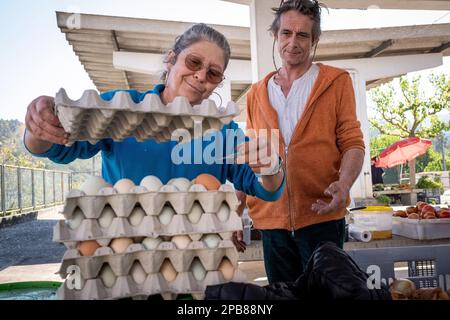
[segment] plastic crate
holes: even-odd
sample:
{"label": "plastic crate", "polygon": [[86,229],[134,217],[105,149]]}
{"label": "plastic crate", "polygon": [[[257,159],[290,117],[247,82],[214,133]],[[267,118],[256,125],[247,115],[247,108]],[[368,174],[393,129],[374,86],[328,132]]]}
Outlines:
{"label": "plastic crate", "polygon": [[397,235],[402,236],[413,239],[422,240],[426,240],[441,239],[450,238],[450,219],[428,219],[424,220],[412,219],[397,217],[393,217],[392,233]]}
{"label": "plastic crate", "polygon": [[[369,270],[374,266],[379,267],[381,272],[381,281],[389,285],[396,278],[407,278],[414,282],[417,288],[440,287],[445,290],[450,290],[450,254],[450,245],[426,245],[422,246],[400,247],[392,247],[348,250],[348,252],[362,270],[370,274]],[[403,275],[396,275],[397,271],[395,265],[402,262],[405,270]]]}

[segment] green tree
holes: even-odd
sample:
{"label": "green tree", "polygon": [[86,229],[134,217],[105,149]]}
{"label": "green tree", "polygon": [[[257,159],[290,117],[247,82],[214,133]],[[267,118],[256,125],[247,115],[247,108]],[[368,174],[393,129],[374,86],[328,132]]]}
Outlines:
{"label": "green tree", "polygon": [[[438,116],[441,112],[450,110],[450,75],[445,74],[437,75],[432,74],[428,79],[433,88],[433,96],[427,97],[420,85],[421,77],[409,78],[405,76],[401,77],[399,83],[401,98],[397,100],[397,91],[392,82],[373,89],[369,91],[369,95],[375,104],[376,112],[376,116],[369,120],[373,127],[379,130],[380,134],[396,137],[400,139],[411,137],[434,138],[443,132],[450,130],[450,121],[444,121]],[[409,163],[411,185],[415,185],[415,174],[416,170],[415,159]]]}

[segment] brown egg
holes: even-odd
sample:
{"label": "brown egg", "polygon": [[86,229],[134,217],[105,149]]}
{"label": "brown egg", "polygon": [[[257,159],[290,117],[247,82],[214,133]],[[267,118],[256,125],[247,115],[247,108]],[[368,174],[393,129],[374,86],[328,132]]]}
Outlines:
{"label": "brown egg", "polygon": [[118,238],[116,239],[115,239],[111,242],[110,247],[113,249],[114,253],[121,253],[125,252],[129,245],[133,244],[133,239],[129,238]]}
{"label": "brown egg", "polygon": [[223,259],[218,268],[218,271],[221,271],[225,280],[228,281],[229,281],[233,278],[234,274],[234,268],[230,261],[226,258],[224,259]]}
{"label": "brown egg", "polygon": [[160,269],[160,271],[162,275],[166,281],[170,282],[175,280],[177,276],[177,273],[175,269],[168,259],[166,259],[163,263]]}
{"label": "brown egg", "polygon": [[77,249],[83,257],[84,256],[93,256],[96,250],[100,247],[102,247],[94,240],[90,240],[86,241],[78,242]]}
{"label": "brown egg", "polygon": [[207,174],[200,174],[200,175],[196,177],[193,181],[194,184],[199,184],[204,185],[207,190],[217,190],[220,188],[221,184],[219,180],[215,177],[211,175]]}

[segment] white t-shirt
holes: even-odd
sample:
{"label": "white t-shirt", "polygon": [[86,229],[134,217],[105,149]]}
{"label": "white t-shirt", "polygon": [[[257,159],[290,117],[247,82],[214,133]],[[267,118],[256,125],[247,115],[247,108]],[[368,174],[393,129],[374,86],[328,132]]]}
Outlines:
{"label": "white t-shirt", "polygon": [[313,63],[309,70],[299,78],[294,81],[287,98],[284,95],[280,86],[275,83],[274,79],[275,75],[268,81],[268,93],[270,102],[278,114],[278,123],[286,145],[289,145],[293,132],[303,112],[315,82],[318,76],[320,67]]}

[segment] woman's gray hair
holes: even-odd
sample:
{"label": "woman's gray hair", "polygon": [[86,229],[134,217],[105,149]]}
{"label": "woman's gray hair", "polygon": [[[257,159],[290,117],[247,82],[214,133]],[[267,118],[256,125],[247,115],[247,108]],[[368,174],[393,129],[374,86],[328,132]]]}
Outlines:
{"label": "woman's gray hair", "polygon": [[[176,37],[175,43],[171,50],[174,55],[174,60],[169,62],[174,63],[173,64],[177,61],[178,55],[184,50],[188,48],[194,44],[200,41],[208,41],[214,43],[223,50],[225,62],[224,69],[225,70],[229,62],[231,54],[230,46],[226,38],[223,34],[211,27],[205,24],[201,23],[194,25],[187,30],[180,36]],[[164,71],[160,79],[166,83],[168,74],[168,72]],[[167,54],[163,62],[168,63],[168,56]]]}

